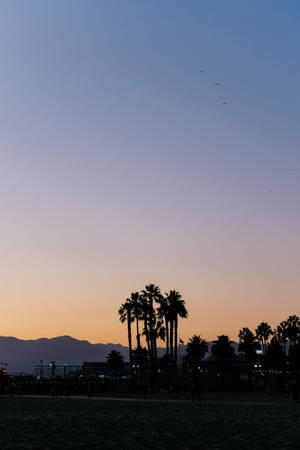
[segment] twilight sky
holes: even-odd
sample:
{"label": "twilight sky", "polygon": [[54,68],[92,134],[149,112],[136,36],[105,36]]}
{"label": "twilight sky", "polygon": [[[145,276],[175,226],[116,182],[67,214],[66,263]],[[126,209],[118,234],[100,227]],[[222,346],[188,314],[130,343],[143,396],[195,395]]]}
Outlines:
{"label": "twilight sky", "polygon": [[259,0],[108,0],[0,0],[0,150],[1,334],[25,338],[50,337],[67,334],[94,342],[126,342],[126,328],[118,322],[117,309],[131,291],[142,289],[147,282],[159,284],[163,290],[179,289],[187,302],[190,319],[182,323],[180,334],[184,340],[196,333],[210,340],[223,333],[235,339],[241,326],[253,328],[264,319],[274,325],[291,314],[299,314],[300,269],[300,131],[299,122],[300,100],[300,8],[299,1]]}

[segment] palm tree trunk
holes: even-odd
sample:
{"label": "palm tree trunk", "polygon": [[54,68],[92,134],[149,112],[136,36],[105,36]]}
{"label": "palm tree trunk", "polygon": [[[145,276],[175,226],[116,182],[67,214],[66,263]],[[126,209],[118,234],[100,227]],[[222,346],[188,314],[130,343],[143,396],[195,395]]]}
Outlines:
{"label": "palm tree trunk", "polygon": [[153,363],[153,368],[155,365],[155,347],[156,343],[155,336],[155,331],[152,325],[152,329],[151,344],[152,355]]}
{"label": "palm tree trunk", "polygon": [[149,324],[149,331],[150,335],[151,353],[150,359],[151,371],[151,391],[153,391],[155,382],[155,375],[154,371],[155,365],[155,339],[153,325],[154,325],[153,314],[154,313],[153,306],[153,299],[151,295],[150,301],[150,305]]}
{"label": "palm tree trunk", "polygon": [[150,361],[150,382],[151,386],[150,387],[152,393],[154,386],[153,367],[153,358],[152,345],[151,332],[149,332],[147,320],[147,317],[144,321],[144,323],[146,339],[148,350]]}
{"label": "palm tree trunk", "polygon": [[169,322],[167,318],[165,318],[166,335],[166,354],[169,355]]}
{"label": "palm tree trunk", "polygon": [[157,367],[157,338],[155,334],[154,339],[154,364],[156,370]]}
{"label": "palm tree trunk", "polygon": [[139,324],[139,320],[137,316],[136,318],[136,334],[137,348],[139,353],[140,351],[141,345],[140,341]]}
{"label": "palm tree trunk", "polygon": [[151,348],[151,354],[152,364],[153,366],[154,356],[154,345],[153,320],[153,300],[151,297],[150,302],[149,327],[150,340]]}
{"label": "palm tree trunk", "polygon": [[132,343],[131,326],[131,318],[129,310],[127,313],[127,317],[128,335],[128,342],[129,350],[130,368],[132,374]]}
{"label": "palm tree trunk", "polygon": [[178,317],[176,313],[175,321],[175,325],[174,342],[174,355],[175,369],[177,366],[177,358],[178,340]]}
{"label": "palm tree trunk", "polygon": [[178,317],[176,313],[175,320],[175,324],[174,345],[174,360],[175,378],[175,384],[177,384],[177,357],[178,339]]}
{"label": "palm tree trunk", "polygon": [[144,322],[144,328],[146,339],[147,346],[149,355],[150,362],[151,360],[151,348],[150,343],[149,332],[148,327],[147,320],[145,317]]}
{"label": "palm tree trunk", "polygon": [[174,324],[173,319],[171,319],[170,324],[170,354],[172,361],[173,359],[173,334]]}

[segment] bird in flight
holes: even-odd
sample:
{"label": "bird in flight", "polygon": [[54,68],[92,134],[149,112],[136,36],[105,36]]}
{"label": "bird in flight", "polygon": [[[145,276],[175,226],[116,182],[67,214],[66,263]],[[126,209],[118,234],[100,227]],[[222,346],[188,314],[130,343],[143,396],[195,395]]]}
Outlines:
{"label": "bird in flight", "polygon": [[[222,100],[223,104],[226,105],[229,103],[227,102],[225,97],[223,96],[219,96],[219,99]],[[221,83],[219,82],[213,82],[213,85],[216,87],[220,87],[221,85]],[[201,68],[200,73],[204,73],[205,71],[206,70],[202,69]]]}

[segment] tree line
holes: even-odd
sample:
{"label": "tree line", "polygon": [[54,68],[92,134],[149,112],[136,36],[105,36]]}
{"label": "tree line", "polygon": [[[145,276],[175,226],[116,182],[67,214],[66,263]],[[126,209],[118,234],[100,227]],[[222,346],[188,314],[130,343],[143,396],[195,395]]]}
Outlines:
{"label": "tree line", "polygon": [[[217,340],[213,341],[211,349],[211,353],[214,358],[220,361],[239,359],[248,363],[261,362],[265,368],[272,369],[287,369],[294,371],[300,369],[300,318],[296,315],[290,315],[287,319],[281,322],[278,326],[273,329],[267,322],[261,322],[257,327],[254,332],[247,327],[243,327],[238,334],[239,341],[238,344],[238,356],[235,351],[232,341],[225,335],[218,336]],[[197,366],[205,357],[208,352],[208,344],[206,340],[202,339],[200,335],[194,335],[188,342],[186,348],[186,361],[193,367]]]}

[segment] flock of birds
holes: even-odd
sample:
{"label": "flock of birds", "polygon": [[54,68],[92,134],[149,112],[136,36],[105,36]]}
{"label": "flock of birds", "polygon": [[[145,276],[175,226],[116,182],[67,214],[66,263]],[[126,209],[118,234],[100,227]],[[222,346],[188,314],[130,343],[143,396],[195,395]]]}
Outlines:
{"label": "flock of birds", "polygon": [[[228,103],[227,99],[223,96],[219,96],[219,100],[221,100],[224,105],[227,105]],[[221,87],[221,83],[219,82],[214,82],[213,84],[216,88],[220,88]],[[290,173],[294,172],[294,170],[295,169],[291,168],[289,170]],[[205,70],[203,69],[199,72],[204,73],[205,73]],[[271,189],[270,188],[269,193],[271,193],[274,191]]]}
{"label": "flock of birds", "polygon": [[[225,106],[226,104],[227,106],[228,102],[224,96],[219,96],[219,100],[221,100]],[[218,88],[219,87],[221,87],[221,83],[219,82],[214,82],[213,85]],[[205,73],[205,70],[202,70],[199,72],[204,73]]]}

